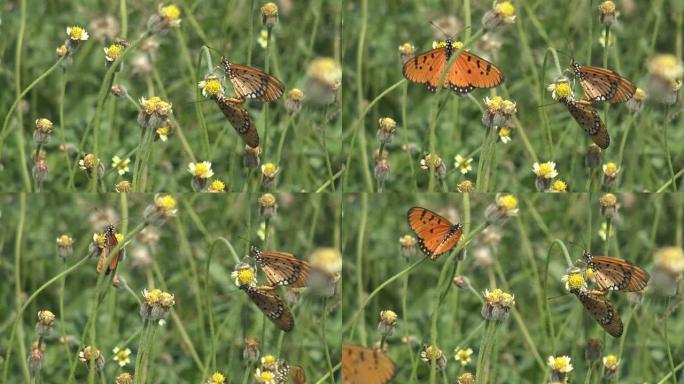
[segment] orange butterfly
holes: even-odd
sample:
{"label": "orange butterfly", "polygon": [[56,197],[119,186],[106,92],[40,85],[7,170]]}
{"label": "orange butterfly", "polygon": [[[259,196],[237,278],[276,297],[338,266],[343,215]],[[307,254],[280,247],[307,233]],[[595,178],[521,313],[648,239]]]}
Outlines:
{"label": "orange butterfly", "polygon": [[307,287],[308,282],[309,272],[311,268],[308,262],[297,258],[291,254],[282,252],[263,252],[255,246],[251,245],[250,250],[253,257],[264,272],[269,283],[274,286],[280,285],[295,288]]}
{"label": "orange butterfly", "polygon": [[282,82],[274,77],[257,68],[246,65],[231,63],[225,56],[221,58],[221,68],[231,81],[235,92],[238,96],[250,99],[269,102],[274,101],[283,95],[284,87]]}
{"label": "orange butterfly", "polygon": [[575,77],[578,78],[587,98],[593,102],[602,101],[607,101],[610,103],[615,103],[624,102],[632,98],[637,88],[629,81],[616,72],[610,69],[586,65],[583,66],[572,60],[571,63]]}
{"label": "orange butterfly", "polygon": [[461,223],[454,225],[447,219],[428,209],[419,207],[413,207],[408,210],[407,214],[408,224],[417,236],[420,249],[432,260],[436,260],[439,256],[452,250],[461,237],[463,228]]}
{"label": "orange butterfly", "polygon": [[289,308],[283,300],[275,293],[271,292],[274,287],[262,286],[255,287],[247,284],[239,287],[241,289],[246,292],[248,296],[267,317],[283,331],[288,332],[294,328],[294,320]]}
{"label": "orange butterfly", "polygon": [[575,120],[591,138],[593,142],[601,148],[604,149],[608,148],[610,141],[610,137],[605,125],[602,121],[598,112],[593,106],[591,102],[587,100],[577,100],[561,99],[560,102],[566,105],[569,112]]}
{"label": "orange butterfly", "polygon": [[613,306],[606,300],[600,297],[601,292],[592,291],[588,291],[581,289],[571,289],[571,293],[575,294],[592,318],[596,321],[613,337],[619,337],[622,335],[624,327],[619,315]]}
{"label": "orange butterfly", "polygon": [[383,384],[389,382],[394,376],[396,372],[396,367],[392,360],[380,350],[373,350],[360,346],[342,343],[342,380],[343,384]]}
{"label": "orange butterfly", "polygon": [[276,369],[275,380],[276,384],[306,384],[306,379],[304,369],[300,365],[289,366],[286,361],[282,360],[279,363]]}
{"label": "orange butterfly", "polygon": [[646,271],[626,260],[614,257],[602,256],[593,256],[589,251],[584,251],[583,255],[586,260],[587,267],[592,269],[596,283],[603,290],[616,291],[637,292],[643,290],[646,286],[650,277]]}
{"label": "orange butterfly", "polygon": [[[445,77],[443,86],[449,88],[462,95],[470,92],[477,88],[493,88],[503,83],[504,79],[502,72],[490,62],[468,51],[462,51],[453,63]],[[454,52],[458,50],[451,40],[446,40],[445,45],[418,55],[404,64],[403,69],[403,75],[409,81],[426,85],[429,91],[434,93],[439,85],[439,80],[449,60]]]}
{"label": "orange butterfly", "polygon": [[[112,250],[117,246],[118,242],[116,235],[114,226],[110,224],[106,226],[105,234],[105,241],[99,256],[98,263],[96,268],[97,274],[103,269],[108,258]],[[112,257],[105,273],[107,275],[113,271],[115,271],[119,263],[123,258],[125,253],[123,249],[120,249],[116,255]]]}
{"label": "orange butterfly", "polygon": [[244,143],[253,148],[259,147],[259,137],[258,132],[251,119],[247,110],[243,105],[245,100],[241,98],[228,97],[222,94],[217,94],[213,98],[223,113],[240,136],[244,142]]}

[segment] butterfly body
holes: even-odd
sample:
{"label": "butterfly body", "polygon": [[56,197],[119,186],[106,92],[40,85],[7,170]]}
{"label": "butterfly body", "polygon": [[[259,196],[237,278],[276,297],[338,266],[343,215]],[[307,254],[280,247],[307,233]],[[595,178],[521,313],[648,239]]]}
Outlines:
{"label": "butterfly body", "polygon": [[293,288],[300,288],[308,286],[308,279],[311,268],[309,263],[303,260],[297,258],[291,254],[283,252],[268,252],[262,251],[255,246],[250,246],[250,252],[252,256],[264,272],[270,284],[276,286],[287,286]]}
{"label": "butterfly body", "polygon": [[[443,87],[451,89],[461,96],[479,88],[494,88],[504,81],[503,75],[498,68],[486,60],[468,51],[462,51],[452,64],[444,78]],[[418,55],[404,64],[403,69],[403,76],[410,81],[425,85],[430,92],[434,93],[439,85],[439,81],[451,57],[457,50],[451,40],[447,40],[444,46],[439,47]]]}
{"label": "butterfly body", "polygon": [[620,258],[605,256],[595,256],[586,250],[583,254],[587,264],[587,267],[592,269],[594,273],[594,279],[601,290],[616,291],[635,292],[642,291],[646,286],[650,277],[646,271],[626,260]]}
{"label": "butterfly body", "polygon": [[288,332],[294,328],[294,320],[289,308],[279,295],[271,291],[273,287],[254,286],[248,285],[243,285],[238,287],[245,292],[255,305],[275,324],[283,331]]}
{"label": "butterfly body", "polygon": [[284,84],[274,77],[255,67],[230,62],[226,57],[221,57],[221,68],[225,74],[230,80],[237,95],[244,98],[268,102],[274,101],[281,97],[284,90]]}
{"label": "butterfly body", "polygon": [[432,260],[436,260],[439,256],[452,250],[461,237],[463,228],[461,224],[453,224],[447,219],[428,209],[420,207],[413,207],[408,210],[407,215],[408,224],[417,236],[419,248]]}
{"label": "butterfly body", "polygon": [[632,98],[637,88],[628,80],[623,77],[618,73],[610,69],[586,65],[581,65],[572,59],[571,64],[574,75],[579,80],[587,98],[593,102],[599,102],[606,101],[610,103],[615,103],[624,102]]}
{"label": "butterfly body", "polygon": [[593,292],[582,289],[572,289],[570,292],[574,294],[580,301],[583,305],[585,309],[595,321],[599,323],[610,335],[617,338],[623,334],[624,327],[620,317],[616,310],[610,302]]}
{"label": "butterfly body", "polygon": [[223,113],[235,130],[240,136],[244,143],[253,148],[259,147],[259,137],[258,132],[247,110],[244,106],[244,99],[232,97],[228,97],[222,94],[217,94],[213,98]]}
{"label": "butterfly body", "polygon": [[[114,226],[110,224],[106,227],[105,232],[105,241],[104,246],[101,251],[96,269],[96,272],[99,273],[104,267],[111,252],[118,244],[118,240],[117,240]],[[120,249],[115,256],[112,257],[106,270],[105,274],[109,274],[117,268],[119,261],[123,259],[124,254],[124,250]]]}
{"label": "butterfly body", "polygon": [[605,125],[601,119],[599,114],[590,101],[586,100],[576,100],[562,99],[561,101],[566,107],[571,115],[575,120],[583,129],[587,135],[589,135],[593,142],[603,149],[607,149],[610,144],[610,137]]}
{"label": "butterfly body", "polygon": [[396,367],[390,358],[381,351],[377,349],[371,349],[356,345],[343,343],[342,348],[342,380],[343,384],[384,384],[390,381],[396,372]]}

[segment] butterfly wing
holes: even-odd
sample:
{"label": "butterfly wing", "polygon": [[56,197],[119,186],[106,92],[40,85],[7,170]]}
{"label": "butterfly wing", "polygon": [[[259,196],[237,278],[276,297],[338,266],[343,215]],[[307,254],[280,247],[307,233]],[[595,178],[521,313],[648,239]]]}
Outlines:
{"label": "butterfly wing", "polygon": [[275,286],[276,285],[288,286],[293,288],[307,287],[310,268],[309,263],[303,260],[297,258],[291,254],[283,252],[263,252],[256,247],[252,245],[251,250],[252,255],[264,272],[270,284]]}
{"label": "butterfly wing", "polygon": [[594,272],[594,277],[597,284],[602,290],[634,292],[642,291],[646,286],[650,277],[646,271],[626,260],[620,258],[605,256],[595,256],[585,253],[585,257],[587,260],[587,264]]}
{"label": "butterfly wing", "polygon": [[460,224],[454,225],[447,219],[428,209],[420,207],[413,207],[408,210],[407,217],[409,225],[416,235],[418,239],[418,243],[421,250],[433,260],[437,259],[441,255],[450,251],[458,242],[462,234],[462,227]]}
{"label": "butterfly wing", "polygon": [[615,103],[624,102],[632,98],[637,88],[629,81],[616,72],[610,69],[586,65],[583,66],[573,63],[575,75],[578,78],[587,98],[592,101],[607,101],[611,103]]}
{"label": "butterfly wing", "polygon": [[275,324],[283,331],[288,332],[294,328],[294,319],[286,303],[276,294],[263,287],[255,287],[248,285],[244,285],[239,288],[246,292],[248,296],[261,311]]}
{"label": "butterfly wing", "polygon": [[418,55],[404,64],[403,69],[403,74],[406,79],[412,82],[426,85],[430,92],[435,92],[439,83],[439,79],[444,69],[447,59],[445,47],[440,47]]}
{"label": "butterfly wing", "polygon": [[490,62],[468,51],[463,51],[450,68],[446,81],[449,87],[456,92],[460,94],[466,94],[477,88],[493,88],[503,83],[504,79],[502,72]]}
{"label": "butterfly wing", "polygon": [[302,366],[298,365],[295,365],[290,367],[290,383],[293,384],[306,384],[306,377],[305,372]]}
{"label": "butterfly wing", "polygon": [[610,138],[608,132],[597,111],[588,100],[581,100],[573,101],[569,100],[564,102],[569,112],[575,120],[591,138],[593,142],[603,149],[607,149],[610,143]]}
{"label": "butterfly wing", "polygon": [[596,321],[613,337],[619,337],[622,335],[624,327],[619,315],[613,306],[608,301],[597,296],[589,292],[581,290],[571,290],[578,298],[592,318]]}
{"label": "butterfly wing", "polygon": [[[96,269],[96,272],[99,273],[103,269],[106,262],[111,252],[118,244],[114,227],[110,224],[105,231],[105,243],[103,249],[101,250]],[[119,262],[123,257],[124,250],[122,249],[117,252],[117,254],[112,257],[105,273],[107,275],[116,270]]]}
{"label": "butterfly wing", "polygon": [[355,345],[347,344],[342,344],[342,376],[343,384],[383,384],[389,382],[396,373],[396,366],[389,357],[379,350],[374,350]]}
{"label": "butterfly wing", "polygon": [[246,109],[242,104],[244,100],[241,100],[237,98],[231,98],[220,94],[216,96],[215,100],[218,106],[245,143],[250,147],[255,148],[259,146],[259,139],[258,132]]}
{"label": "butterfly wing", "polygon": [[230,63],[226,72],[233,86],[235,93],[240,96],[246,98],[269,102],[274,101],[281,97],[284,91],[284,86],[282,82],[276,78],[255,67],[239,64]]}

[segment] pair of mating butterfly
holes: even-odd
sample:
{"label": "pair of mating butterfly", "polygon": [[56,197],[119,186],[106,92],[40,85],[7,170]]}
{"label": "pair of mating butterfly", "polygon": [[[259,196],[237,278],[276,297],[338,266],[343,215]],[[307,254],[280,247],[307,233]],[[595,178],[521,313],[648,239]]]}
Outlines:
{"label": "pair of mating butterfly", "polygon": [[230,80],[237,97],[229,97],[220,93],[212,97],[223,113],[240,136],[244,143],[250,147],[255,148],[259,146],[259,137],[258,132],[244,105],[245,99],[251,99],[266,102],[272,102],[281,97],[284,91],[284,87],[281,81],[259,69],[254,67],[230,62],[226,57],[221,57],[221,69]]}
{"label": "pair of mating butterfly", "polygon": [[[610,141],[607,130],[593,104],[597,102],[606,101],[613,103],[624,102],[632,98],[636,90],[635,86],[616,72],[609,69],[586,65],[580,65],[573,60],[571,64],[575,77],[579,79],[587,99],[579,100],[560,99],[573,117],[597,145],[604,149],[608,148]],[[459,94],[466,94],[476,89],[493,88],[503,83],[504,77],[501,70],[488,61],[468,51],[462,51],[444,76],[443,86],[450,88]],[[403,75],[409,81],[425,85],[431,92],[435,92],[448,62],[453,54],[457,50],[452,41],[448,39],[444,45],[429,51],[420,54],[405,63],[403,67]]]}
{"label": "pair of mating butterfly", "polygon": [[263,271],[270,285],[261,286],[243,285],[238,288],[246,292],[248,296],[257,307],[275,324],[283,331],[288,332],[294,328],[294,319],[290,310],[286,303],[274,290],[281,285],[290,288],[303,288],[308,286],[312,266],[307,262],[297,258],[291,254],[283,252],[263,252],[255,246],[250,246],[250,252],[253,258]]}
{"label": "pair of mating butterfly", "polygon": [[[641,268],[624,259],[606,256],[594,256],[585,250],[583,254],[587,268],[593,272],[593,277],[599,290],[589,291],[582,289],[574,289],[570,292],[575,294],[588,312],[608,333],[615,337],[621,336],[623,331],[623,325],[618,313],[608,301],[601,297],[610,291],[638,292],[643,290],[646,286],[650,277],[648,273]],[[461,237],[463,228],[461,224],[452,224],[449,220],[430,210],[419,207],[412,207],[408,212],[407,216],[409,225],[418,238],[418,243],[422,251],[434,261],[441,255],[450,251],[455,247]]]}

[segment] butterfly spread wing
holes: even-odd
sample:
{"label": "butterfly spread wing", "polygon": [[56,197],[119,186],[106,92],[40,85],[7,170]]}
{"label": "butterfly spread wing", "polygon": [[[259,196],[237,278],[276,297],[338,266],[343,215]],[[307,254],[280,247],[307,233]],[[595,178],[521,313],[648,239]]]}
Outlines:
{"label": "butterfly spread wing", "polygon": [[250,147],[255,148],[259,146],[259,139],[258,132],[247,110],[239,99],[227,97],[220,94],[216,96],[215,100],[218,106],[245,143]]}
{"label": "butterfly spread wing", "polygon": [[598,322],[612,337],[619,337],[622,335],[624,327],[619,315],[613,306],[608,301],[597,296],[589,292],[578,290],[571,291],[576,295],[586,310],[594,320]]}
{"label": "butterfly spread wing", "polygon": [[396,366],[389,357],[379,350],[374,350],[355,345],[347,344],[342,344],[342,374],[343,384],[383,384],[389,382],[396,373]]}
{"label": "butterfly spread wing", "polygon": [[503,83],[504,79],[502,72],[490,62],[478,56],[467,51],[463,51],[459,56],[451,67],[448,75],[446,81],[449,87],[456,92],[460,94],[466,94],[477,88],[493,88]]}
{"label": "butterfly spread wing", "polygon": [[569,100],[564,102],[569,112],[575,120],[591,138],[593,142],[603,149],[609,148],[610,140],[609,135],[604,123],[603,123],[597,110],[593,107],[589,101],[585,100],[581,100],[573,101]]}
{"label": "butterfly spread wing", "polygon": [[646,286],[650,277],[646,271],[624,259],[606,256],[590,256],[586,258],[588,266],[594,271],[594,277],[597,284],[602,290],[634,292],[642,291]]}
{"label": "butterfly spread wing", "polygon": [[290,367],[290,383],[293,384],[306,384],[306,377],[305,372],[302,366],[298,365],[295,365]]}
{"label": "butterfly spread wing", "polygon": [[294,319],[287,305],[278,295],[260,287],[255,287],[247,285],[244,285],[239,288],[246,292],[248,296],[267,317],[283,331],[288,332],[294,328]]}
{"label": "butterfly spread wing", "polygon": [[271,285],[277,285],[288,286],[292,288],[296,288],[307,287],[310,269],[309,263],[303,260],[297,258],[291,254],[283,252],[263,252],[252,245],[251,250],[252,255],[264,272],[268,280]]}
{"label": "butterfly spread wing", "polygon": [[575,76],[579,78],[582,87],[587,98],[593,101],[607,101],[611,103],[616,103],[628,101],[634,94],[637,88],[629,81],[616,72],[610,69],[592,66],[582,66],[575,63],[574,65]]}
{"label": "butterfly spread wing", "polygon": [[274,77],[257,68],[245,65],[237,64],[230,64],[230,69],[228,75],[236,94],[245,98],[268,102],[276,100],[283,95],[284,87],[282,82]]}
{"label": "butterfly spread wing", "polygon": [[410,227],[417,236],[419,246],[424,253],[434,260],[443,254],[448,252],[456,245],[462,234],[462,228],[460,224],[455,226],[447,219],[428,209],[420,207],[413,207],[408,210],[407,219]]}

